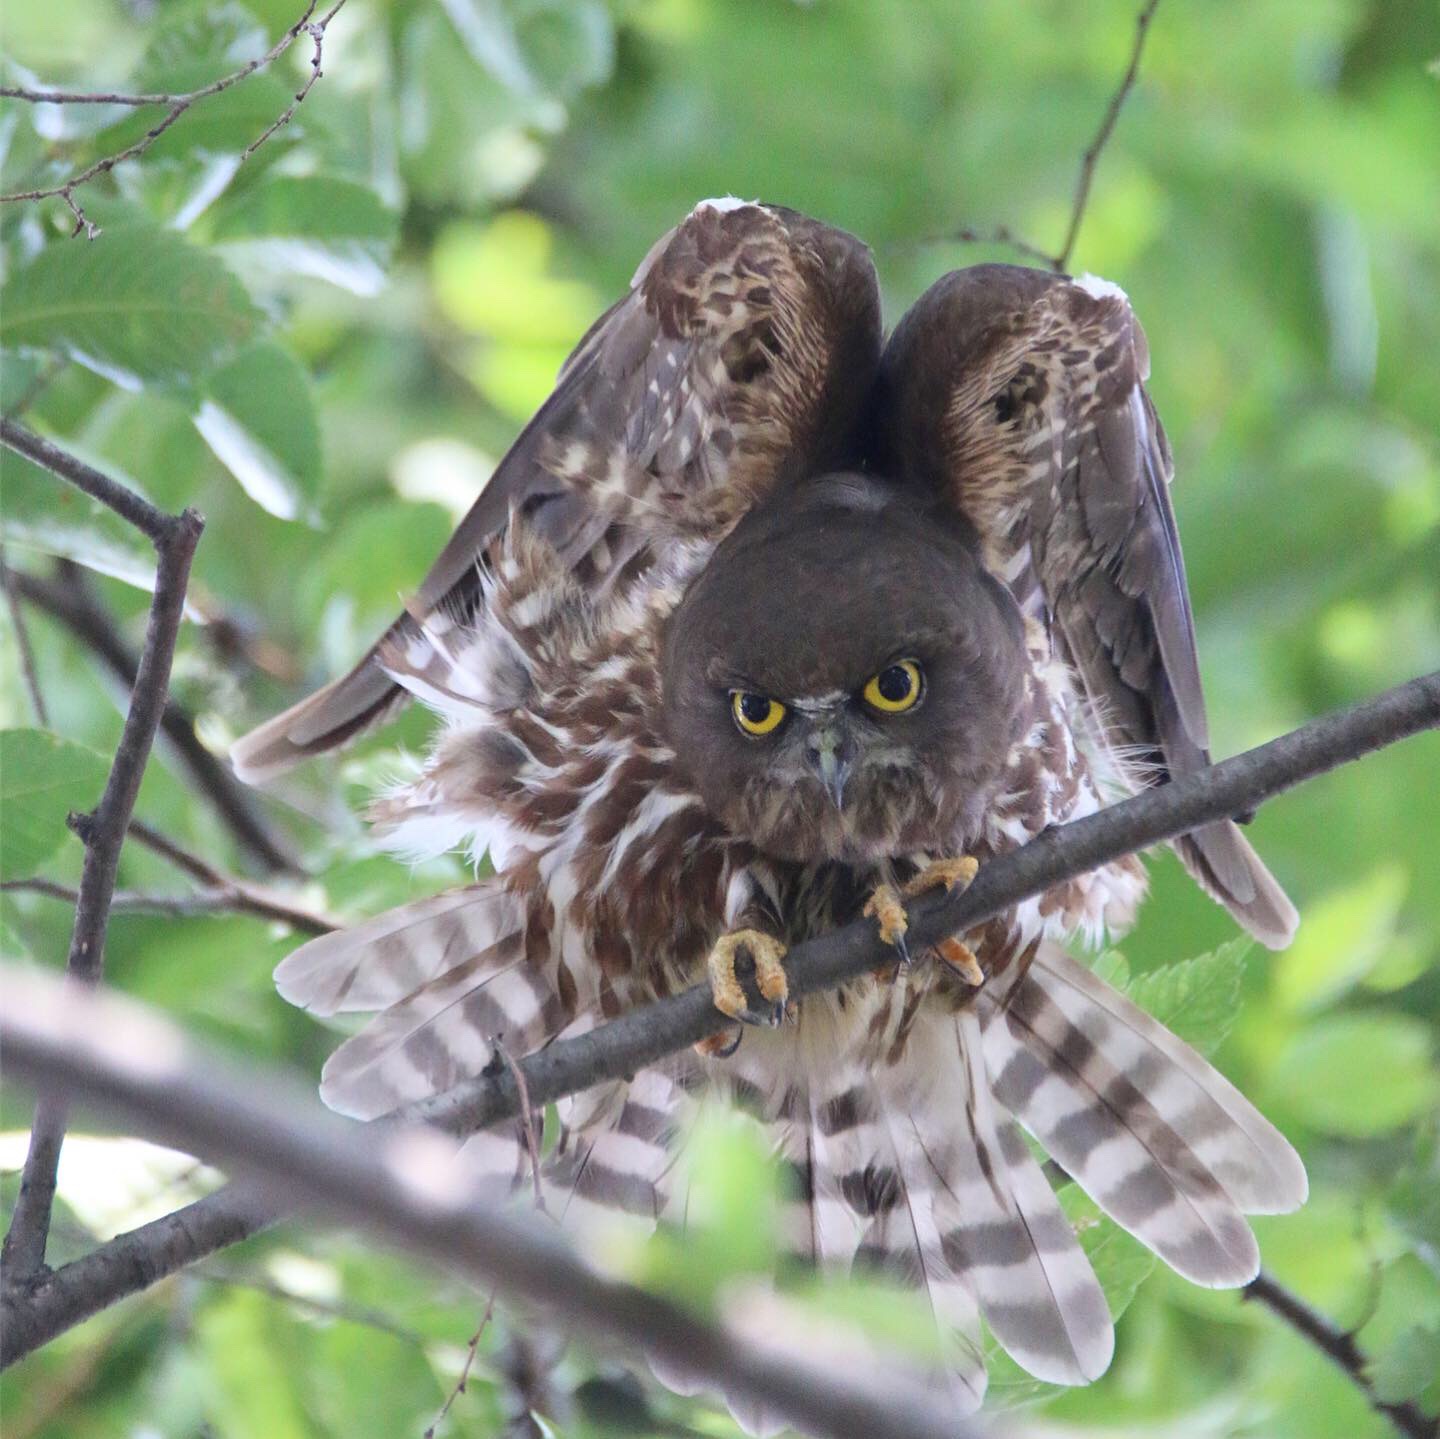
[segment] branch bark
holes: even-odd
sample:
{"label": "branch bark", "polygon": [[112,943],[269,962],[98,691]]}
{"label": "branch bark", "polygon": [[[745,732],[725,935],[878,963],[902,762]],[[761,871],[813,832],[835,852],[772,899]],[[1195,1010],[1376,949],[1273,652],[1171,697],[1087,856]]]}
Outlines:
{"label": "branch bark", "polygon": [[1368,1375],[1366,1358],[1350,1333],[1341,1329],[1263,1270],[1259,1276],[1242,1290],[1242,1298],[1264,1305],[1338,1366],[1361,1391],[1372,1408],[1385,1416],[1406,1439],[1440,1439],[1440,1419],[1429,1418],[1413,1402],[1391,1403],[1381,1399]]}
{"label": "branch bark", "polygon": [[[968,891],[911,910],[916,947],[974,926],[1027,897],[1076,875],[1211,821],[1248,811],[1273,796],[1321,773],[1440,723],[1440,671],[1320,720],[1254,750],[1055,830],[985,867]],[[274,1222],[281,1214],[232,1184],[162,1220],[117,1237],[91,1254],[39,1279],[24,1295],[0,1296],[0,1369],[109,1305]],[[578,1038],[554,1044],[520,1061],[530,1104],[538,1106],[608,1079],[620,1078],[723,1027],[706,987],[700,987],[627,1014]],[[889,957],[870,924],[860,923],[795,948],[786,959],[792,993],[807,993],[863,973]],[[425,1121],[460,1135],[519,1114],[520,1094],[509,1070],[474,1080],[398,1113],[396,1119]]]}
{"label": "branch bark", "polygon": [[276,1078],[232,1071],[188,1047],[179,1031],[153,1011],[117,997],[63,989],[54,978],[13,973],[5,975],[7,1006],[0,1028],[9,1072],[30,1084],[57,1086],[148,1137],[178,1146],[248,1175],[262,1193],[366,1230],[387,1243],[564,1317],[566,1324],[606,1344],[619,1342],[777,1413],[804,1432],[841,1439],[961,1439],[971,1431],[919,1383],[880,1369],[861,1379],[837,1365],[821,1366],[754,1343],[646,1291],[601,1277],[578,1261],[553,1229],[528,1215],[485,1203],[468,1182],[451,1146],[417,1129],[388,1129],[379,1141],[284,1089]]}
{"label": "branch bark", "polygon": [[[98,984],[102,972],[105,940],[121,850],[157,728],[163,713],[191,564],[205,522],[194,509],[171,516],[9,420],[0,421],[0,440],[111,507],[150,537],[157,553],[156,581],[142,652],[136,669],[130,703],[108,779],[96,809],[75,824],[84,842],[85,852],[67,963],[68,974],[88,986]],[[39,1095],[17,1201],[1,1252],[7,1284],[28,1278],[43,1267],[66,1117],[63,1103],[44,1091]]]}

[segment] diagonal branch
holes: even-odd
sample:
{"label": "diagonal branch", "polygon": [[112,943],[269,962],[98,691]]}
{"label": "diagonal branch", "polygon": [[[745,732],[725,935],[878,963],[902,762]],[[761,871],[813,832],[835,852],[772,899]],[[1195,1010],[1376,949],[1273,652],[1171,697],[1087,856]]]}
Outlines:
{"label": "diagonal branch", "polygon": [[[0,421],[0,439],[122,514],[151,538],[157,553],[156,580],[144,644],[135,673],[129,708],[109,776],[97,807],[91,814],[72,818],[84,842],[85,852],[67,963],[68,974],[85,985],[97,985],[102,974],[105,940],[121,850],[152,745],[163,714],[191,564],[204,522],[191,508],[172,516],[9,421]],[[38,1099],[20,1190],[2,1250],[7,1282],[24,1279],[43,1268],[60,1151],[66,1126],[65,1105],[53,1095],[42,1091]]]}
{"label": "diagonal branch", "polygon": [[568,1326],[605,1343],[618,1342],[781,1415],[803,1431],[836,1439],[964,1439],[970,1427],[956,1420],[937,1394],[880,1367],[866,1377],[741,1340],[737,1335],[645,1290],[601,1277],[576,1259],[554,1230],[526,1214],[482,1202],[450,1145],[418,1130],[390,1129],[379,1141],[285,1090],[274,1076],[230,1071],[186,1044],[179,1030],[152,1010],[114,996],[69,993],[54,978],[7,973],[7,1007],[0,1028],[8,1069],[29,1083],[60,1086],[140,1133],[249,1174],[263,1192],[339,1223],[357,1225],[391,1245],[562,1316]]}
{"label": "diagonal branch", "polygon": [[1367,1371],[1367,1360],[1352,1336],[1262,1270],[1258,1277],[1241,1291],[1242,1298],[1263,1304],[1339,1367],[1361,1391],[1372,1408],[1385,1416],[1406,1439],[1440,1439],[1440,1420],[1427,1417],[1414,1402],[1391,1403],[1384,1401],[1376,1391]]}
{"label": "diagonal branch", "polygon": [[[945,934],[965,931],[1032,895],[1106,863],[1218,819],[1247,811],[1292,786],[1440,723],[1440,671],[1417,679],[1218,765],[1143,793],[1086,819],[1062,826],[986,866],[967,891],[914,907],[911,926],[918,944],[931,944]],[[22,1295],[0,1296],[0,1367],[6,1366],[102,1309],[215,1251],[258,1232],[281,1216],[281,1210],[234,1183],[171,1215],[113,1239],[94,1252],[40,1279]],[[626,1014],[575,1039],[555,1043],[521,1061],[529,1103],[537,1107],[608,1079],[621,1078],[723,1027],[705,986]],[[806,993],[864,973],[889,958],[870,924],[861,922],[795,948],[786,959],[791,992]],[[460,1135],[516,1115],[521,1107],[518,1086],[508,1071],[473,1080],[399,1113],[397,1119],[422,1119]]]}

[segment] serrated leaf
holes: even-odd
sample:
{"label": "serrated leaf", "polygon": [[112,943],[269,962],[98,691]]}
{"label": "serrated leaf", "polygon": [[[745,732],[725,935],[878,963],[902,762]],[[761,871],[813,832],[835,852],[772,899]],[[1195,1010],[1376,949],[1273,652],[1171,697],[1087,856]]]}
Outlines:
{"label": "serrated leaf", "polygon": [[88,203],[87,211],[103,232],[84,244],[59,239],[44,247],[30,264],[14,273],[0,292],[0,312],[4,312],[7,344],[61,350],[87,366],[132,389],[148,382],[185,382],[216,366],[257,333],[261,318],[239,281],[216,256],[194,247],[172,231],[157,226],[131,205]]}
{"label": "serrated leaf", "polygon": [[1124,988],[1129,998],[1202,1054],[1213,1052],[1227,1037],[1239,1013],[1247,958],[1253,942],[1247,938],[1237,938],[1206,954],[1133,977]]}
{"label": "serrated leaf", "polygon": [[315,277],[364,296],[373,295],[382,287],[397,233],[397,217],[369,186],[335,176],[277,177],[226,204],[216,216],[213,240],[231,249],[240,263],[260,263],[269,271]]}
{"label": "serrated leaf", "polygon": [[38,729],[17,729],[0,732],[0,812],[4,812],[0,833],[0,880],[28,879],[59,849],[67,834],[66,817],[71,810],[91,808],[100,798],[110,766],[101,754]]}
{"label": "serrated leaf", "polygon": [[193,418],[196,429],[245,490],[264,509],[282,519],[293,519],[311,510],[321,479],[321,443],[308,374],[290,353],[274,342],[261,340],[203,380],[201,406]]}

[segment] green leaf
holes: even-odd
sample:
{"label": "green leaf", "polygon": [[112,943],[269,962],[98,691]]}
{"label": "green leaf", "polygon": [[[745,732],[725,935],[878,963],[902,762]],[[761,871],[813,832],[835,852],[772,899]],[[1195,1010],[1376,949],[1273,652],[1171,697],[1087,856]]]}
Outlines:
{"label": "green leaf", "polygon": [[307,1367],[296,1359],[310,1348],[304,1329],[264,1295],[236,1288],[221,1293],[220,1297],[204,1306],[195,1323],[194,1341],[207,1359],[204,1374],[209,1390],[209,1417],[224,1439],[310,1439],[316,1432],[305,1415],[299,1382]]}
{"label": "green leaf", "polygon": [[1228,1035],[1240,1011],[1243,980],[1252,940],[1239,937],[1206,954],[1133,977],[1125,987],[1129,997],[1184,1041],[1205,1054],[1215,1051]]}
{"label": "green leaf", "polygon": [[1270,1075],[1270,1084],[1283,1104],[1307,1123],[1324,1132],[1357,1137],[1387,1133],[1426,1112],[1436,1101],[1436,1079],[1431,1067],[1431,1030],[1422,1020],[1392,1013],[1361,1013],[1323,1019],[1307,1027],[1280,1056]]}
{"label": "green leaf", "polygon": [[247,348],[221,368],[210,373],[202,382],[202,402],[193,422],[210,447],[255,502],[281,519],[292,519],[312,511],[321,476],[321,443],[309,375],[287,350],[272,341],[261,341]]}
{"label": "green leaf", "polygon": [[82,244],[60,239],[44,247],[30,264],[14,273],[0,292],[0,310],[5,316],[7,344],[62,350],[98,372],[132,387],[149,382],[185,382],[218,364],[257,332],[261,318],[238,280],[220,260],[153,223],[130,205],[87,203],[88,214],[103,227],[97,239]]}
{"label": "green leaf", "polygon": [[69,811],[89,809],[98,802],[109,772],[109,762],[97,752],[37,729],[17,729],[0,732],[0,808],[5,819],[0,831],[0,880],[27,879],[59,849],[67,834],[66,818]]}
{"label": "green leaf", "polygon": [[1399,863],[1380,866],[1359,883],[1329,894],[1308,909],[1293,945],[1275,960],[1274,980],[1276,996],[1285,1007],[1295,1011],[1318,1010],[1339,997],[1367,976],[1394,943],[1396,926],[1409,884],[1407,870]]}
{"label": "green leaf", "polygon": [[382,288],[397,234],[398,219],[371,187],[335,176],[279,176],[226,204],[216,215],[213,237],[241,263],[253,263],[281,275],[301,275],[325,280],[359,295],[372,296]]}
{"label": "green leaf", "polygon": [[1369,1373],[1378,1395],[1384,1402],[1399,1403],[1416,1397],[1436,1383],[1440,1372],[1440,1328],[1415,1326],[1404,1333],[1370,1364]]}

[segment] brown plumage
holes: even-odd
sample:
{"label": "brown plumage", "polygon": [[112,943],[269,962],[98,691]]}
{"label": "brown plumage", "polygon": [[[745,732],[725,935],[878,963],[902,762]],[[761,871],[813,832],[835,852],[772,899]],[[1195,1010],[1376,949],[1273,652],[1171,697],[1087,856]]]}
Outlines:
{"label": "brown plumage", "polygon": [[[455,1084],[506,1051],[521,1055],[700,978],[739,930],[775,952],[859,916],[878,885],[900,889],[962,853],[985,859],[1207,759],[1205,721],[1162,430],[1144,391],[1145,341],[1124,297],[1105,284],[992,265],[948,276],[919,301],[881,356],[873,273],[859,242],[787,211],[727,201],[703,205],[650,252],[628,297],[595,324],[404,616],[352,675],[244,741],[242,765],[263,774],[337,742],[401,693],[419,695],[446,720],[421,774],[377,800],[374,817],[398,851],[489,854],[496,877],[305,945],[276,972],[282,994],[318,1013],[380,1011],[326,1066],[321,1092],[337,1109],[366,1118]],[[872,1262],[924,1290],[946,1339],[946,1382],[962,1408],[984,1393],[979,1318],[1037,1376],[1078,1384],[1105,1369],[1113,1340],[1103,1295],[1016,1123],[1026,1126],[1110,1214],[1196,1283],[1242,1284],[1259,1262],[1244,1214],[1285,1210],[1304,1199],[1305,1175],[1288,1144],[1206,1063],[1065,953],[1064,942],[1123,930],[1144,893],[1144,870],[1133,856],[1036,897],[887,979],[807,999],[784,1025],[756,1025],[729,1058],[684,1056],[561,1105],[562,1137],[544,1167],[551,1214],[618,1209],[654,1219],[679,1209],[674,1150],[688,1093],[705,1083],[756,1112],[797,1177],[788,1235],[795,1250],[830,1267]],[[1267,944],[1288,938],[1294,911],[1232,824],[1189,835],[1176,846],[1196,877]],[[506,1125],[468,1142],[479,1168],[507,1189],[527,1178],[523,1135]],[[783,971],[759,1012],[725,1009],[756,1021],[783,1013]],[[873,473],[820,474],[841,460]]]}
{"label": "brown plumage", "polygon": [[[496,878],[306,945],[276,972],[283,994],[317,1012],[383,1011],[327,1063],[321,1091],[332,1106],[364,1118],[452,1085],[491,1062],[497,1039],[520,1055],[698,978],[726,930],[761,928],[789,945],[857,917],[876,883],[902,883],[944,854],[993,855],[1103,805],[1114,754],[1082,747],[1068,668],[1054,661],[1044,632],[983,569],[966,527],[887,481],[847,474],[798,483],[750,512],[718,550],[697,542],[674,550],[671,566],[597,600],[582,590],[557,554],[517,522],[492,547],[475,622],[417,650],[420,667],[387,650],[388,671],[443,712],[449,723],[420,776],[379,800],[375,816],[395,846],[411,854],[466,843],[491,855]],[[1286,1142],[1207,1064],[1063,953],[1059,938],[1125,926],[1144,889],[1140,864],[1129,858],[1062,887],[965,936],[986,978],[978,992],[935,956],[919,956],[896,976],[805,999],[788,1024],[751,1029],[730,1058],[684,1057],[562,1105],[563,1135],[545,1169],[548,1211],[564,1220],[615,1209],[653,1219],[684,1209],[673,1168],[685,1097],[703,1082],[755,1110],[797,1176],[787,1235],[796,1252],[833,1268],[869,1263],[922,1288],[946,1337],[945,1381],[958,1407],[973,1408],[984,1391],[980,1316],[1021,1364],[1058,1383],[1081,1383],[1105,1369],[1112,1345],[1109,1314],[1081,1249],[1015,1124],[1042,1135],[1097,1201],[1184,1274],[1204,1284],[1244,1283],[1259,1262],[1243,1213],[1290,1208],[1304,1196],[1304,1174]],[[738,683],[783,694],[796,716],[789,738],[731,750],[732,691]],[[900,656],[921,662],[929,688],[910,718],[860,715],[866,672]],[[810,775],[806,725],[824,726],[849,713],[850,773],[838,803]],[[523,1188],[528,1174],[523,1137],[511,1125],[469,1141],[478,1167],[504,1188]],[[765,637],[788,614],[793,643]]]}
{"label": "brown plumage", "polygon": [[880,319],[875,275],[868,250],[851,235],[784,208],[707,200],[655,245],[637,269],[629,293],[597,320],[562,367],[555,391],[526,426],[421,584],[413,602],[350,672],[242,738],[231,755],[240,776],[255,783],[343,743],[390,712],[405,696],[380,663],[383,648],[417,643],[423,629],[467,623],[480,597],[478,561],[516,512],[551,545],[586,588],[598,592],[620,575],[643,572],[678,528],[722,529],[785,476],[808,474],[847,457],[879,357]]}
{"label": "brown plumage", "polygon": [[[908,311],[885,350],[876,402],[882,464],[945,494],[979,531],[989,569],[1004,578],[1029,612],[1045,618],[1058,657],[1073,665],[1094,708],[1093,730],[1127,752],[1149,784],[1208,765],[1208,731],[1182,554],[1169,492],[1174,467],[1161,423],[1142,384],[1150,375],[1147,340],[1124,295],[1113,285],[1001,264],[954,272],[938,282]],[[1254,935],[1273,949],[1288,944],[1298,921],[1293,906],[1234,824],[1226,820],[1181,838],[1174,846],[1190,873]]]}

